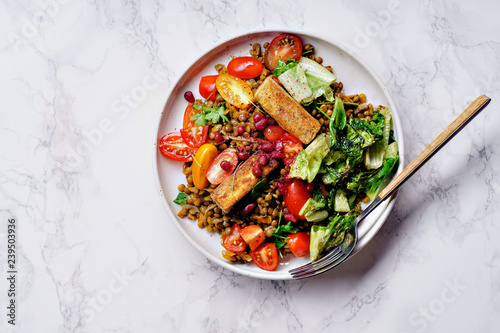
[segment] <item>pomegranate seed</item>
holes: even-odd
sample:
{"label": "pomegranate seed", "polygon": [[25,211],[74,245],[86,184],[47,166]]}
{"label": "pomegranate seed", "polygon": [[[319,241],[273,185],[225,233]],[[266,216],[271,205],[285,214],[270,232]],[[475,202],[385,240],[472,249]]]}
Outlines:
{"label": "pomegranate seed", "polygon": [[292,214],[290,212],[286,212],[284,215],[285,220],[292,222],[297,222],[297,218]]}
{"label": "pomegranate seed", "polygon": [[192,92],[190,91],[186,91],[184,94],[184,98],[190,103],[194,103],[195,102],[195,98]]}
{"label": "pomegranate seed", "polygon": [[282,141],[280,140],[278,140],[275,145],[275,147],[276,151],[282,153],[284,150],[284,145]]}
{"label": "pomegranate seed", "polygon": [[306,187],[307,191],[311,192],[314,188],[314,184],[310,183],[307,183]]}
{"label": "pomegranate seed", "polygon": [[260,155],[258,159],[258,163],[263,166],[267,164],[269,159],[269,157],[267,155],[263,154],[264,155]]}
{"label": "pomegranate seed", "polygon": [[238,125],[237,130],[239,134],[243,134],[245,132],[245,128],[243,126],[239,126]]}
{"label": "pomegranate seed", "polygon": [[219,133],[221,132],[215,132],[214,135],[214,139],[217,143],[221,143],[223,140],[223,138],[221,134]]}
{"label": "pomegranate seed", "polygon": [[268,141],[266,141],[261,144],[261,149],[266,152],[269,152],[274,150],[274,144]]}
{"label": "pomegranate seed", "polygon": [[282,159],[286,156],[284,154],[275,150],[270,153],[270,157],[274,159]]}
{"label": "pomegranate seed", "polygon": [[278,191],[279,191],[281,195],[286,196],[287,194],[287,189],[285,185],[281,183],[277,183]]}
{"label": "pomegranate seed", "polygon": [[227,161],[222,161],[220,164],[221,169],[222,169],[227,172],[229,172],[231,170],[231,166],[229,162]]}
{"label": "pomegranate seed", "polygon": [[266,119],[267,125],[271,126],[276,125],[276,121],[272,118],[271,117],[267,117]]}
{"label": "pomegranate seed", "polygon": [[262,114],[258,113],[254,113],[253,118],[255,123],[256,122],[257,122],[265,118]]}
{"label": "pomegranate seed", "polygon": [[255,177],[261,177],[262,175],[262,170],[260,164],[254,164],[252,168],[252,172]]}
{"label": "pomegranate seed", "polygon": [[264,130],[267,126],[267,120],[264,118],[261,119],[255,123],[255,129],[259,131]]}
{"label": "pomegranate seed", "polygon": [[241,151],[237,153],[238,156],[240,160],[245,160],[249,158],[250,157],[250,153],[246,151]]}
{"label": "pomegranate seed", "polygon": [[248,215],[250,214],[252,210],[256,207],[256,204],[255,203],[251,203],[247,205],[246,205],[243,210],[243,214]]}

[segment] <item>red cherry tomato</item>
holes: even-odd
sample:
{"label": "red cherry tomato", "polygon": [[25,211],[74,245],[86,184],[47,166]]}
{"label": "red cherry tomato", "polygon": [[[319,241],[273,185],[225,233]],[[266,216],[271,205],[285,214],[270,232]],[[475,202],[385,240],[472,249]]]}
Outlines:
{"label": "red cherry tomato", "polygon": [[243,252],[245,249],[247,244],[245,242],[241,236],[240,233],[241,228],[239,224],[234,224],[231,228],[231,232],[229,235],[225,235],[223,239],[223,245],[226,250],[236,253]]}
{"label": "red cherry tomato", "polygon": [[199,86],[199,91],[201,96],[205,98],[209,98],[209,100],[214,101],[216,100],[216,94],[217,90],[216,85],[216,80],[218,76],[219,75],[209,75],[201,78]]}
{"label": "red cherry tomato", "polygon": [[182,138],[187,145],[192,148],[198,148],[202,146],[206,142],[208,134],[209,126],[205,125],[206,126],[200,126],[190,127],[186,129],[184,128],[180,130],[180,135],[181,133]]}
{"label": "red cherry tomato", "polygon": [[259,246],[256,250],[251,252],[250,255],[252,259],[257,265],[259,267],[264,270],[269,271],[274,271],[278,265],[278,257],[277,250],[275,244],[271,243],[264,243]]}
{"label": "red cherry tomato", "polygon": [[[231,150],[226,150],[218,155],[213,161],[209,167],[207,171],[206,176],[208,180],[211,184],[219,184],[223,182],[233,171],[235,169],[238,162],[238,158],[237,153]],[[223,169],[220,164],[224,161],[228,161],[229,165]]]}
{"label": "red cherry tomato", "polygon": [[250,56],[245,56],[247,57],[242,57],[234,58],[230,61],[227,67],[228,74],[243,79],[249,79],[254,78],[258,76],[262,73],[263,65],[260,61]]}
{"label": "red cherry tomato", "polygon": [[287,239],[287,242],[290,249],[293,254],[297,257],[301,257],[305,256],[309,254],[310,242],[310,236],[305,232],[301,231],[293,234],[290,234]]}
{"label": "red cherry tomato", "polygon": [[304,216],[299,215],[300,210],[308,199],[312,197],[310,191],[307,191],[307,187],[306,182],[299,179],[294,179],[287,187],[286,195],[284,197],[284,201],[285,205],[290,213],[294,215],[298,219],[305,220]]}
{"label": "red cherry tomato", "polygon": [[191,116],[192,116],[199,112],[200,111],[198,111],[192,107],[192,103],[188,104],[185,110],[183,118],[183,128],[187,128],[191,126],[196,126],[194,121],[191,120]]}
{"label": "red cherry tomato", "polygon": [[274,142],[280,139],[286,132],[287,131],[283,130],[280,126],[274,125],[276,126],[269,126],[264,129],[264,132],[263,132],[266,139],[272,142]]}
{"label": "red cherry tomato", "polygon": [[161,153],[165,156],[174,160],[179,161],[185,162],[194,160],[192,156],[196,153],[195,149],[191,148],[185,144],[179,132],[172,132],[163,136],[160,140],[158,147]]}
{"label": "red cherry tomato", "polygon": [[302,44],[300,40],[297,36],[283,33],[275,37],[271,42],[264,55],[265,64],[268,69],[273,70],[275,69],[280,58],[285,62],[289,59],[293,59],[299,61],[302,54]]}
{"label": "red cherry tomato", "polygon": [[239,232],[244,241],[248,244],[251,250],[252,251],[253,251],[264,241],[265,237],[264,231],[263,231],[261,227],[254,225],[250,225],[239,231],[241,232]]}
{"label": "red cherry tomato", "polygon": [[279,139],[283,142],[285,158],[283,159],[285,164],[288,165],[292,164],[294,160],[296,155],[302,150],[303,146],[301,141],[297,138],[291,134],[287,133],[286,133]]}
{"label": "red cherry tomato", "polygon": [[206,142],[208,134],[209,127],[208,125],[202,126],[196,126],[194,121],[191,120],[191,116],[199,112],[192,107],[192,104],[188,104],[188,106],[186,107],[183,119],[183,129],[180,130],[180,133],[184,141],[189,147],[194,148],[198,148],[202,146]]}

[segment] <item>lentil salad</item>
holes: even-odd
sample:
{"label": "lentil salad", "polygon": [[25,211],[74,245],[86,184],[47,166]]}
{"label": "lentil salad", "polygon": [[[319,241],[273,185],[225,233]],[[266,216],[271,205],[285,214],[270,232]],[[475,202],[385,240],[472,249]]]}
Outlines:
{"label": "lentil salad", "polygon": [[[277,148],[287,141],[269,139],[273,133],[268,136],[268,129],[279,128],[277,123],[258,102],[245,104],[246,100],[233,102],[218,89],[210,95],[204,96],[200,93],[205,98],[196,100],[187,106],[206,115],[219,112],[221,117],[216,122],[212,115],[187,132],[206,133],[204,144],[211,144],[216,147],[216,156],[228,151],[237,156],[237,162],[228,167],[228,181],[240,170],[242,164],[255,154],[264,153],[255,165],[263,167],[274,161],[278,161],[277,166],[265,178],[256,170],[251,170],[258,180],[251,190],[244,196],[229,210],[223,210],[213,199],[212,194],[221,184],[209,182],[205,188],[198,188],[195,183],[196,176],[193,172],[200,168],[200,161],[196,157],[202,146],[186,148],[187,158],[182,171],[186,176],[186,183],[179,184],[178,191],[183,194],[178,201],[183,206],[177,215],[195,221],[201,227],[210,232],[218,232],[223,240],[234,234],[235,224],[242,230],[250,226],[258,226],[264,235],[263,243],[276,243],[277,251],[282,255],[293,251],[289,244],[290,236],[302,231],[310,236],[313,226],[327,226],[330,220],[310,221],[298,217],[298,212],[292,213],[286,202],[286,192],[298,178],[289,176],[297,155],[315,142],[307,144],[291,139],[280,152]],[[330,85],[335,100],[330,102],[322,96],[300,105],[320,124],[317,137],[323,134],[331,139],[334,120],[342,108],[350,128],[356,125],[349,120],[356,119],[365,119],[367,123],[374,118],[380,119],[382,107],[372,107],[364,94],[345,94],[342,82],[336,81]],[[263,65],[259,75],[249,79],[240,79],[254,95],[268,77],[279,82],[265,59],[270,50],[268,42],[262,45],[255,43],[249,52],[251,56]],[[333,174],[327,170],[333,164],[323,166],[313,181],[300,180],[308,193],[323,192],[327,204],[331,193],[337,193],[342,186],[351,197],[356,191],[344,188],[350,179],[344,177],[338,184],[326,183],[322,180],[325,174]],[[234,252],[227,249],[223,250],[222,256],[228,260],[243,262],[256,261],[252,256],[256,252],[247,247],[242,251]],[[329,72],[333,72],[331,66],[323,66],[321,57],[316,56],[312,45],[306,44],[298,56],[305,57],[319,64]],[[353,199],[349,197],[351,207],[345,215],[355,211],[358,203],[365,198],[366,193],[359,191]],[[231,73],[230,64],[220,64],[215,67],[217,78]],[[191,110],[188,114],[191,121],[196,113]],[[225,171],[225,163],[220,163],[219,170]],[[160,140],[160,152],[165,147]],[[226,117],[227,121],[223,121],[222,116]],[[189,103],[190,96],[185,97]]]}

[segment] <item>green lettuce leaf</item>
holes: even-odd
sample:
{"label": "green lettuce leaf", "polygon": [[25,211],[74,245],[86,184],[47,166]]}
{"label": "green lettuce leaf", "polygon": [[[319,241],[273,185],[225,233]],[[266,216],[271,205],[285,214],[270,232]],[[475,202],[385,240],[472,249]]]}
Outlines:
{"label": "green lettuce leaf", "polygon": [[[388,145],[391,132],[392,124],[392,119],[390,111],[388,108],[383,108],[379,110],[376,120],[382,130],[382,139],[378,141],[374,144],[369,147],[365,155],[365,159],[364,164],[367,169],[377,169],[382,166],[384,157],[385,151]],[[384,117],[383,127],[380,126],[380,115]]]}
{"label": "green lettuce leaf", "polygon": [[308,80],[304,71],[300,66],[294,66],[289,69],[281,74],[278,78],[285,88],[290,94],[297,102],[301,103],[308,100],[311,100],[312,92],[308,84]]}
{"label": "green lettuce leaf", "polygon": [[323,96],[329,101],[332,102],[334,98],[333,91],[330,86],[336,80],[336,76],[319,63],[306,57],[302,57],[299,61],[299,66],[304,70],[307,80],[309,86],[312,92],[311,100]]}
{"label": "green lettuce leaf", "polygon": [[321,133],[304,149],[300,151],[295,158],[294,162],[290,166],[290,172],[289,176],[293,178],[299,178],[312,182],[316,176],[321,166],[324,157],[328,154],[330,146],[330,137],[324,133]]}

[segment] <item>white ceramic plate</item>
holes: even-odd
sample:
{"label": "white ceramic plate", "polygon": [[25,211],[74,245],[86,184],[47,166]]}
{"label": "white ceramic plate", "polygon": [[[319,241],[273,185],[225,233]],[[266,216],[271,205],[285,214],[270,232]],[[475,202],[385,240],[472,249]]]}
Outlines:
{"label": "white ceramic plate", "polygon": [[[401,161],[398,173],[403,169],[404,144],[401,126],[397,111],[386,89],[371,69],[362,61],[338,43],[318,34],[295,31],[256,31],[255,32],[236,37],[215,46],[192,63],[176,82],[169,93],[164,107],[158,118],[157,129],[153,139],[153,165],[159,193],[170,219],[189,242],[209,259],[221,266],[240,274],[257,278],[279,280],[292,279],[288,271],[309,262],[308,258],[296,258],[291,255],[281,259],[278,268],[272,272],[263,271],[254,264],[243,264],[226,261],[221,255],[222,248],[218,233],[209,233],[199,228],[197,222],[176,217],[180,207],[173,202],[178,193],[177,185],[185,182],[185,177],[181,172],[183,163],[174,161],[162,156],[156,148],[156,144],[163,135],[181,129],[183,114],[187,103],[184,98],[184,92],[190,90],[199,98],[198,87],[201,76],[217,74],[214,68],[215,64],[227,64],[233,56],[247,56],[253,42],[270,42],[278,33],[287,32],[299,36],[304,44],[308,43],[314,46],[316,54],[322,57],[325,65],[331,65],[338,81],[343,82],[345,94],[364,93],[371,104],[390,106],[394,123],[394,133],[399,145]],[[359,252],[375,235],[384,223],[394,204],[394,200],[387,200],[366,218],[359,226],[359,241],[353,253]]]}

